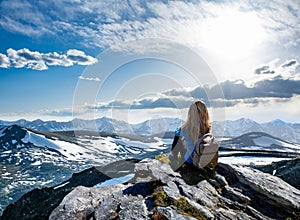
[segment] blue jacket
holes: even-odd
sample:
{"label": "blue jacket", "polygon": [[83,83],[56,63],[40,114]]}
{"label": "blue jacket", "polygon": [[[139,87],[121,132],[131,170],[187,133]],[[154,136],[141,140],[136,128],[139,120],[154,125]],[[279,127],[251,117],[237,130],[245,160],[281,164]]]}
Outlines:
{"label": "blue jacket", "polygon": [[[194,152],[195,148],[196,145],[194,144],[192,140],[188,134],[187,130],[181,132],[181,128],[177,128],[174,133],[175,135],[173,144],[174,145],[175,140],[182,136],[184,137],[186,146],[186,154],[185,152],[184,158],[187,163],[192,163],[192,156]],[[173,147],[175,146],[171,146]],[[176,143],[175,144],[176,146]]]}

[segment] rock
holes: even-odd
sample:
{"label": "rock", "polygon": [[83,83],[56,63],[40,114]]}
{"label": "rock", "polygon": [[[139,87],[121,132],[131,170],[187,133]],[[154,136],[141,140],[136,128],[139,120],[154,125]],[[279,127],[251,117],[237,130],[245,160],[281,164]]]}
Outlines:
{"label": "rock", "polygon": [[268,216],[264,215],[250,206],[248,206],[247,205],[246,210],[245,212],[249,213],[249,215],[254,217],[255,219],[260,220],[270,220],[274,218],[266,217]]}
{"label": "rock", "polygon": [[140,196],[135,197],[131,196],[126,196],[126,197],[122,199],[120,207],[121,210],[119,212],[119,219],[122,220],[128,220],[126,219],[136,220],[147,219],[147,215],[148,215],[147,209],[144,198]]}
{"label": "rock", "polygon": [[271,218],[282,219],[289,217],[295,216],[295,213],[299,213],[300,207],[300,191],[285,182],[279,178],[252,168],[224,164],[220,163],[218,170],[219,174],[224,175],[228,181],[232,189],[226,188],[221,192],[222,196],[229,199],[240,202],[244,200],[245,203],[249,203],[244,209],[252,216],[254,212],[250,211],[256,209],[260,216],[266,216]]}
{"label": "rock", "polygon": [[136,164],[134,171],[135,171],[135,175],[134,179],[138,182],[145,182],[159,180],[164,184],[166,184],[170,181],[174,180],[175,177],[181,178],[180,174],[173,171],[170,165],[161,162],[157,160],[145,159],[141,161],[141,162]]}
{"label": "rock", "polygon": [[179,200],[182,195],[181,195],[177,186],[176,183],[175,183],[171,181],[169,181],[167,185],[167,186],[162,187],[164,188],[164,192],[171,198],[176,199],[174,200]]}
{"label": "rock", "polygon": [[251,200],[248,196],[243,195],[242,193],[237,190],[235,190],[232,188],[228,186],[226,186],[223,191],[224,194],[223,195],[230,199],[239,203],[246,204],[244,203],[249,204]]}
{"label": "rock", "polygon": [[250,217],[248,215],[242,212],[235,212],[231,210],[229,210],[222,208],[220,208],[215,211],[215,217],[216,219],[229,220],[253,220],[256,218]]}
{"label": "rock", "polygon": [[228,183],[225,178],[225,177],[222,176],[218,174],[216,174],[215,177],[212,178],[208,180],[211,185],[212,185],[216,188],[222,188],[228,185]]}
{"label": "rock", "polygon": [[291,209],[291,211],[295,209],[300,209],[300,191],[288,184],[282,180],[273,176],[254,169],[235,166],[232,166],[236,173],[237,177],[241,183],[249,186],[256,192],[266,196],[269,203],[284,209]]}
{"label": "rock", "polygon": [[214,215],[205,207],[195,202],[194,201],[187,198],[186,197],[187,202],[192,206],[196,208],[198,211],[202,213],[205,218],[209,219],[213,219],[214,217]]}
{"label": "rock", "polygon": [[[88,218],[94,216],[100,219],[105,219],[102,217],[108,218],[112,217],[116,210],[120,200],[123,195],[122,191],[126,188],[124,185],[118,184],[120,185],[113,185],[106,187],[99,187],[89,188],[81,186],[77,187],[70,193],[66,196],[58,207],[54,209],[49,218],[51,220],[60,219],[63,215],[63,219],[90,219]],[[97,207],[97,214],[95,214],[95,210]]]}
{"label": "rock", "polygon": [[94,211],[94,215],[95,219],[110,219],[116,216],[119,204],[119,198],[113,197],[106,199],[102,199],[100,203],[101,204],[96,207],[95,207]]}
{"label": "rock", "polygon": [[291,185],[300,190],[300,174],[299,176],[300,170],[300,158],[296,158],[292,160],[287,160],[276,162],[274,162],[271,164],[263,166],[255,166],[255,168],[267,173],[274,175],[280,178]]}
{"label": "rock", "polygon": [[191,217],[179,214],[176,208],[177,207],[171,206],[167,207],[157,207],[157,211],[158,213],[162,213],[166,218],[166,219],[171,220],[196,220],[196,218]]}
{"label": "rock", "polygon": [[218,202],[218,194],[216,190],[205,180],[204,180],[197,185],[197,187],[193,186],[190,186],[186,184],[181,184],[179,187],[180,191],[182,191],[182,194],[188,198],[199,203],[200,204],[209,208],[213,208]]}
{"label": "rock", "polygon": [[140,182],[142,183],[137,183],[131,186],[130,186],[123,191],[123,194],[127,195],[131,195],[136,196],[140,195],[144,197],[151,194],[153,191],[152,187],[150,182]]}

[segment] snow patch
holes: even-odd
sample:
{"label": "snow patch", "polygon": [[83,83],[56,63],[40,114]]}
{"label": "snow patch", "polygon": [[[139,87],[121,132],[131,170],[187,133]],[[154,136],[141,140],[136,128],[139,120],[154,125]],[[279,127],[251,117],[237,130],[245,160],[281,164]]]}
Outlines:
{"label": "snow patch", "polygon": [[128,174],[128,175],[117,178],[115,178],[105,181],[94,186],[95,187],[102,187],[116,184],[120,184],[124,183],[128,181],[134,177],[134,174]]}
{"label": "snow patch", "polygon": [[41,161],[37,161],[31,164],[33,166],[38,166],[42,164],[42,162]]}
{"label": "snow patch", "polygon": [[1,175],[3,176],[7,176],[12,175],[8,172],[6,172]]}
{"label": "snow patch", "polygon": [[11,154],[12,152],[12,150],[8,150],[1,153],[2,154]]}
{"label": "snow patch", "polygon": [[1,137],[5,135],[3,132],[6,128],[7,127],[4,127],[0,128],[0,137]]}
{"label": "snow patch", "polygon": [[80,158],[81,147],[75,144],[63,141],[47,139],[45,136],[36,134],[32,132],[28,131],[23,139],[21,139],[23,143],[31,143],[39,147],[44,147],[56,150],[58,151],[69,159],[78,159],[79,156]]}
{"label": "snow patch", "polygon": [[277,140],[273,138],[264,136],[262,137],[258,137],[253,139],[253,140],[255,144],[256,145],[266,147],[270,147],[268,146],[274,145],[290,148],[296,149],[300,150],[299,147],[298,147],[293,144],[288,143],[283,141]]}
{"label": "snow patch", "polygon": [[55,190],[64,186],[68,184],[69,182],[70,184],[69,180],[68,182],[66,182],[55,187],[54,186],[54,190]]}
{"label": "snow patch", "polygon": [[277,162],[283,160],[290,160],[290,158],[286,158],[270,157],[263,157],[245,156],[234,156],[230,157],[221,157],[219,158],[219,162],[227,164],[240,165],[248,165],[246,166],[253,165],[265,165],[270,164],[273,162]]}

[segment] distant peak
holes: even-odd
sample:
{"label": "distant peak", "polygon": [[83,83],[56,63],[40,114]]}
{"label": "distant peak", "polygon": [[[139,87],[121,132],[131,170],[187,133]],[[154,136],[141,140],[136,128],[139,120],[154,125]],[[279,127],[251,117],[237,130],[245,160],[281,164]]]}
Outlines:
{"label": "distant peak", "polygon": [[254,120],[247,118],[242,117],[242,118],[235,120],[231,121],[234,122],[238,122],[243,123],[241,122],[252,123],[256,123]]}
{"label": "distant peak", "polygon": [[44,121],[40,119],[36,119],[33,121],[31,122],[38,123],[43,123]]}
{"label": "distant peak", "polygon": [[286,124],[283,120],[279,119],[275,119],[275,120],[268,122],[271,124],[279,125]]}

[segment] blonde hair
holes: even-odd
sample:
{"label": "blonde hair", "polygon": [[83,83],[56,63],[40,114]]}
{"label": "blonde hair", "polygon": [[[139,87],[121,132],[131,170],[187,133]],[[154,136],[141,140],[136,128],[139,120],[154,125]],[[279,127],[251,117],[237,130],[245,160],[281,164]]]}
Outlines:
{"label": "blonde hair", "polygon": [[193,141],[194,144],[196,144],[199,138],[205,134],[210,127],[210,120],[207,108],[204,102],[203,102],[199,100],[198,101],[194,101],[194,103],[190,105],[186,122],[181,127],[184,131],[184,129],[188,129],[189,135]]}

